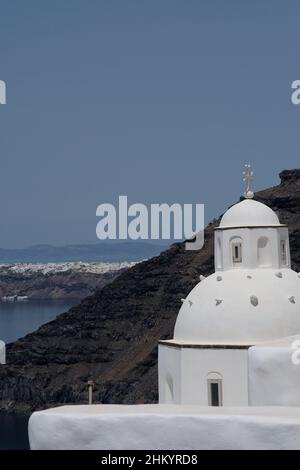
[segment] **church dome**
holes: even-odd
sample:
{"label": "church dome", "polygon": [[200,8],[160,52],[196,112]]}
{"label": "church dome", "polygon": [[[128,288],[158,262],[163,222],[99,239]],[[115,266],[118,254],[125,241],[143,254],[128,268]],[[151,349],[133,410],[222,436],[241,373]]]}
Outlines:
{"label": "church dome", "polygon": [[219,227],[222,228],[232,227],[267,226],[276,226],[281,225],[278,218],[274,211],[264,204],[261,203],[252,199],[246,199],[238,203],[233,206],[226,211],[221,220]]}
{"label": "church dome", "polygon": [[214,273],[196,285],[184,301],[177,318],[174,334],[174,340],[203,344],[256,344],[257,342],[271,340],[293,335],[300,333],[300,279],[295,271],[286,268],[281,270],[269,269],[240,269]]}

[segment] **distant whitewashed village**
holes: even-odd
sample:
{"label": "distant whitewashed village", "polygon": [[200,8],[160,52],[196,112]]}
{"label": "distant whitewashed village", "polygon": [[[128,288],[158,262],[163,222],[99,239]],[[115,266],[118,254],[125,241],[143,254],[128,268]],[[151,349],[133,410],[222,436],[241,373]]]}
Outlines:
{"label": "distant whitewashed village", "polygon": [[[5,302],[20,302],[35,298],[33,289],[26,285],[33,277],[35,280],[35,292],[37,288],[36,284],[38,279],[52,278],[57,275],[63,276],[80,274],[89,275],[97,275],[98,279],[108,275],[112,278],[116,275],[124,270],[134,266],[137,262],[114,262],[110,263],[106,262],[78,262],[40,263],[26,263],[0,264],[0,291],[10,291],[9,295],[2,295],[1,300]],[[18,292],[18,287],[13,287],[13,283],[14,277],[20,279],[20,275],[22,280],[21,288]],[[25,296],[24,291],[30,291]],[[49,294],[46,294],[46,298],[49,298]],[[6,278],[9,282],[4,282]],[[64,297],[63,292],[60,296]],[[89,276],[86,281],[89,282]],[[76,297],[76,292],[73,296]]]}

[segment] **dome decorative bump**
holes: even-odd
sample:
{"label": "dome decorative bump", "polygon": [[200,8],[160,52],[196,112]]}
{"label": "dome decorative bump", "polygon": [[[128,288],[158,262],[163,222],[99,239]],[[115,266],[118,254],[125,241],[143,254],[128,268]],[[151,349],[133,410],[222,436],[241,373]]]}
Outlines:
{"label": "dome decorative bump", "polygon": [[223,301],[223,299],[215,299],[216,305],[216,306],[220,305]]}
{"label": "dome decorative bump", "polygon": [[222,281],[223,277],[222,279],[222,276],[217,276],[216,280],[217,278],[217,281]]}
{"label": "dome decorative bump", "polygon": [[247,275],[247,276],[248,279],[252,279],[252,276],[251,275]]}
{"label": "dome decorative bump", "polygon": [[191,308],[194,303],[193,301],[189,300],[188,303],[189,301],[189,305]]}
{"label": "dome decorative bump", "polygon": [[258,297],[254,295],[253,294],[250,298],[250,301],[252,305],[256,307],[257,305],[258,307]]}
{"label": "dome decorative bump", "polygon": [[206,277],[207,276],[200,275],[199,277],[200,281],[203,281]]}
{"label": "dome decorative bump", "polygon": [[290,302],[294,304],[295,304],[295,296],[290,296],[289,299]]}
{"label": "dome decorative bump", "polygon": [[275,276],[279,278],[283,278],[283,276],[282,272],[277,272],[276,271]]}

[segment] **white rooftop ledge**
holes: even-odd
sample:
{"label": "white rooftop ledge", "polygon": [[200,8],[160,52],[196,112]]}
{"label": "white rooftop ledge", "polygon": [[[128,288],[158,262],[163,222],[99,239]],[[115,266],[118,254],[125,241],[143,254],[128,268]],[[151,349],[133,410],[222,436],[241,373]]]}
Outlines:
{"label": "white rooftop ledge", "polygon": [[300,449],[300,407],[245,407],[241,408],[221,407],[206,407],[175,405],[76,405],[60,407],[33,413],[29,422],[29,436],[31,449],[36,450],[136,450],[161,450],[244,449]]}

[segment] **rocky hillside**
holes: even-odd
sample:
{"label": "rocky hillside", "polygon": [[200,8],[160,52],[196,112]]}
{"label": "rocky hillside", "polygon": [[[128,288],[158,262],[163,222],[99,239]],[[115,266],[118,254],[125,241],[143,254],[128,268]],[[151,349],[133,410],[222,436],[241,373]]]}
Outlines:
{"label": "rocky hillside", "polygon": [[[65,402],[87,402],[87,380],[95,380],[95,400],[104,403],[128,403],[155,402],[157,398],[157,339],[171,337],[181,298],[185,296],[198,281],[200,274],[210,274],[213,270],[213,230],[218,220],[206,227],[204,248],[200,252],[184,251],[184,244],[176,244],[159,256],[137,265],[120,275],[117,279],[50,323],[43,326],[37,331],[8,346],[8,365],[0,367],[0,397],[2,408],[23,409],[34,409]],[[255,198],[265,203],[277,211],[282,223],[287,223],[290,229],[293,269],[300,270],[300,170],[286,170],[280,174],[281,182],[278,186],[256,193]]]}

